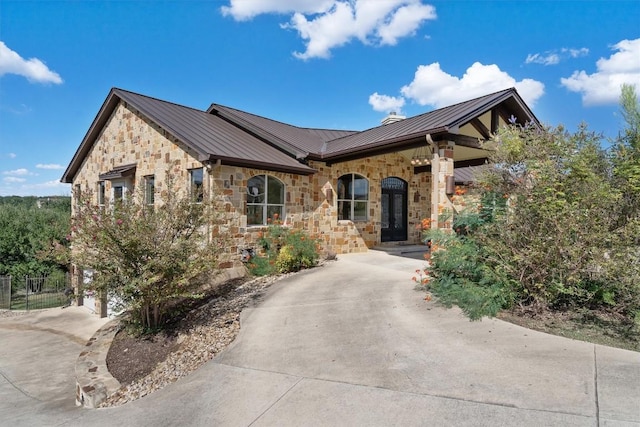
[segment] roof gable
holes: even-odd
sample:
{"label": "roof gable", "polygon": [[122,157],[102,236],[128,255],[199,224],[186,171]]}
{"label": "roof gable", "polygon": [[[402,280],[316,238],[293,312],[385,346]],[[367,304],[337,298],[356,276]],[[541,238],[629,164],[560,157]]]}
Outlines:
{"label": "roof gable", "polygon": [[330,158],[356,151],[388,145],[417,138],[423,138],[428,134],[434,134],[443,133],[454,134],[458,132],[460,127],[494,108],[506,103],[509,111],[514,111],[517,122],[522,123],[531,121],[538,123],[534,115],[517,93],[516,89],[512,88],[435,110],[416,116],[330,141],[323,153],[323,158]]}
{"label": "roof gable", "polygon": [[219,117],[202,111],[123,90],[113,87],[62,177],[62,181],[70,183],[81,166],[83,159],[87,156],[108,120],[120,102],[124,102],[137,110],[149,119],[165,129],[188,147],[196,152],[200,161],[205,162],[220,160],[228,164],[256,167],[272,170],[309,174],[315,171],[301,163],[285,152],[249,134]]}

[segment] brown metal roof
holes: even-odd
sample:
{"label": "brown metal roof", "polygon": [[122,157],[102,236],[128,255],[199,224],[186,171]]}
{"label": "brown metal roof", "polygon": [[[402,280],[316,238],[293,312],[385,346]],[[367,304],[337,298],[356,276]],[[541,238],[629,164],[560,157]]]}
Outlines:
{"label": "brown metal roof", "polygon": [[454,170],[454,175],[456,183],[468,184],[475,183],[479,175],[487,169],[487,165],[480,165],[478,166],[472,166],[456,168]]}
{"label": "brown metal roof", "polygon": [[356,131],[349,131],[307,128],[302,128],[218,104],[212,104],[207,111],[212,114],[218,115],[251,133],[274,143],[298,158],[306,158],[311,153],[320,153],[324,144],[331,140],[356,133]]}
{"label": "brown metal roof", "polygon": [[99,175],[99,180],[111,180],[130,176],[135,174],[137,164],[128,164],[126,165],[119,166],[105,173]]}
{"label": "brown metal roof", "polygon": [[314,173],[313,169],[301,163],[281,150],[246,132],[217,116],[198,110],[115,88],[109,94],[63,176],[61,181],[70,183],[103,127],[120,101],[126,102],[173,135],[188,147],[196,152],[200,161],[214,161],[220,159],[230,164],[264,168],[264,169],[307,174]]}
{"label": "brown metal roof", "polygon": [[388,150],[397,150],[424,141],[425,135],[455,137],[463,125],[496,107],[514,115],[518,123],[539,122],[514,88],[497,92],[400,121],[377,127],[362,132],[326,129],[301,128],[221,105],[212,104],[207,112],[156,99],[120,89],[113,88],[105,101],[62,178],[62,182],[71,182],[99,134],[119,102],[126,102],[173,135],[198,154],[198,159],[202,162],[220,160],[226,164],[305,174],[315,171],[299,161],[308,158],[329,161],[337,161],[351,157],[359,157]]}
{"label": "brown metal roof", "polygon": [[338,139],[332,141],[328,143],[322,157],[326,159],[356,151],[384,145],[436,133],[457,133],[458,128],[501,103],[510,100],[509,108],[519,114],[518,122],[538,121],[519,96],[515,89],[511,88],[426,113],[413,117],[374,128]]}

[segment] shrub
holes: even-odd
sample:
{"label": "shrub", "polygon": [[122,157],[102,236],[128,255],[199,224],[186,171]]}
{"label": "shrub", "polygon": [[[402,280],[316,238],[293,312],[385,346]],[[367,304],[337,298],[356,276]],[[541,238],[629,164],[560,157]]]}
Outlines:
{"label": "shrub", "polygon": [[587,131],[585,125],[571,135],[561,127],[544,129],[533,126],[503,128],[492,142],[492,164],[479,181],[483,190],[480,209],[457,216],[453,224],[458,234],[429,231],[426,236],[434,246],[446,248],[431,254],[431,289],[445,305],[458,304],[471,319],[494,314],[500,309],[518,304],[533,313],[548,310],[599,310],[622,318],[640,330],[640,198],[636,186],[640,169],[640,109],[627,88],[622,95],[632,98],[622,105],[627,109],[636,109],[624,115],[633,121],[618,142],[609,151],[602,149],[600,136]]}
{"label": "shrub", "polygon": [[210,278],[210,274],[216,271],[219,256],[225,246],[223,237],[212,237],[209,227],[219,221],[219,214],[214,199],[205,195],[203,203],[193,203],[190,195],[182,194],[173,184],[172,177],[168,174],[167,188],[171,189],[162,204],[151,208],[143,203],[143,195],[138,193],[107,210],[93,204],[91,194],[83,194],[72,219],[72,259],[76,265],[94,272],[92,281],[86,288],[115,298],[130,315],[130,321],[145,330],[162,328],[178,302],[202,297],[202,287]]}
{"label": "shrub", "polygon": [[266,275],[276,273],[284,273],[298,271],[305,268],[310,268],[316,265],[319,259],[318,240],[310,237],[305,231],[301,230],[293,229],[283,226],[276,216],[258,242],[263,252],[262,256],[254,257],[249,264],[249,270],[254,275]]}

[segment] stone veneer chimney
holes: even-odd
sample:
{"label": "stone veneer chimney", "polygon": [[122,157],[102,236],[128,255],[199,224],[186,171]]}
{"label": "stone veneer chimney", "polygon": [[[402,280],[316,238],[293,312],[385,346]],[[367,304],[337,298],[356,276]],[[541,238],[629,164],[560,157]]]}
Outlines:
{"label": "stone veneer chimney", "polygon": [[396,114],[397,113],[393,111],[391,112],[390,112],[388,116],[387,116],[381,120],[382,125],[385,125],[400,121],[406,119],[406,116],[404,116]]}

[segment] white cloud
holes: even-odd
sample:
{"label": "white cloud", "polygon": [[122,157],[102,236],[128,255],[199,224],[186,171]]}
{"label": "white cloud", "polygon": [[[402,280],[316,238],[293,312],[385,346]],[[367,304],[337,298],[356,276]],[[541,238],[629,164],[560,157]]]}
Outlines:
{"label": "white cloud", "polygon": [[589,49],[584,47],[579,49],[567,48],[562,48],[561,51],[563,53],[568,53],[568,55],[572,58],[576,58],[588,55],[589,53]]}
{"label": "white cloud", "polygon": [[4,182],[13,183],[21,183],[26,181],[26,179],[24,178],[20,178],[13,176],[6,176],[8,177],[4,177],[3,180]]}
{"label": "white cloud", "polygon": [[505,72],[500,70],[496,64],[484,65],[477,62],[467,69],[464,75],[460,78],[446,73],[440,67],[438,62],[427,65],[420,65],[417,69],[412,82],[402,87],[401,92],[403,96],[421,105],[432,105],[436,107],[446,106],[508,88],[515,87],[520,95],[530,107],[544,94],[544,84],[536,80],[528,79],[517,81]]}
{"label": "white cloud", "polygon": [[640,92],[640,38],[633,40],[623,40],[611,47],[616,51],[608,58],[600,58],[596,63],[596,72],[589,74],[585,71],[575,71],[570,77],[561,79],[561,84],[571,91],[580,93],[582,97],[582,102],[584,106],[610,104],[616,104],[619,100],[622,84],[629,84],[635,86],[636,90]]}
{"label": "white cloud", "polygon": [[289,22],[281,25],[282,29],[294,29],[306,44],[306,51],[293,53],[295,57],[305,60],[313,58],[329,58],[331,50],[356,39],[367,45],[395,45],[400,38],[414,35],[417,30],[424,21],[436,19],[436,12],[433,6],[425,4],[420,0],[296,0],[231,0],[230,6],[222,8],[222,14],[232,16],[237,20],[246,20],[261,14],[270,13],[293,14]]}
{"label": "white cloud", "polygon": [[223,16],[231,16],[236,20],[240,21],[249,20],[261,14],[275,13],[284,14],[288,14],[298,12],[300,13],[311,14],[323,13],[329,10],[334,4],[335,0],[230,0],[230,6],[223,6],[221,9]]}
{"label": "white cloud", "polygon": [[64,166],[57,164],[38,164],[37,163],[36,168],[42,169],[55,170],[59,170],[64,169]]}
{"label": "white cloud", "polygon": [[576,58],[588,55],[589,49],[584,47],[579,49],[571,48],[562,48],[558,50],[547,51],[543,54],[539,53],[532,54],[528,54],[525,63],[528,64],[533,63],[545,65],[557,65],[563,60],[570,58]]}
{"label": "white cloud", "polygon": [[6,46],[4,42],[0,41],[0,76],[7,74],[14,74],[24,76],[29,82],[46,83],[50,83],[61,84],[63,81],[59,74],[51,70],[40,60],[36,58],[31,58],[26,60],[17,53]]}
{"label": "white cloud", "polygon": [[560,56],[555,53],[551,53],[544,55],[538,53],[534,54],[529,54],[524,62],[528,64],[531,63],[536,63],[546,65],[557,65],[560,61]]}
{"label": "white cloud", "polygon": [[376,92],[369,97],[369,103],[375,111],[386,112],[390,112],[394,111],[399,114],[405,103],[405,99],[401,97],[394,97],[385,95],[381,95]]}
{"label": "white cloud", "polygon": [[29,175],[30,174],[28,170],[25,168],[20,168],[15,170],[5,171],[3,173],[4,175],[19,176]]}
{"label": "white cloud", "polygon": [[17,157],[18,156],[14,153],[8,153],[7,156],[8,157],[12,159]]}

